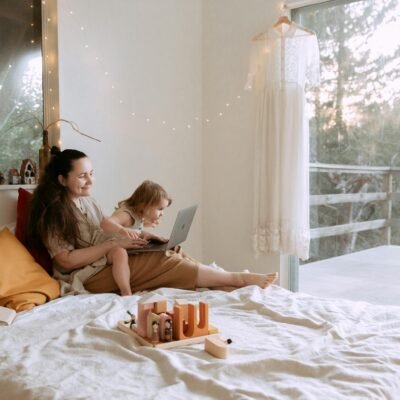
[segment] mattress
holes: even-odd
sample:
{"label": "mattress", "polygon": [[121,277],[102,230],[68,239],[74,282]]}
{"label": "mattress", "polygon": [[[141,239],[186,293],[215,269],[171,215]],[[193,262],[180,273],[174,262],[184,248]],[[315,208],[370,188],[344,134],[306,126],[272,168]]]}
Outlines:
{"label": "mattress", "polygon": [[223,337],[231,339],[228,359],[218,359],[205,352],[203,343],[172,349],[158,349],[139,345],[134,338],[117,328],[118,320],[127,319],[127,310],[135,312],[136,303],[140,296],[122,297],[113,294],[83,295],[64,297],[19,314],[10,327],[0,327],[0,399],[18,399],[236,399],[400,399],[400,307],[373,305],[369,303],[318,297],[288,291],[275,285],[265,290],[252,286],[228,293],[220,291],[188,291],[173,289],[160,289],[153,292],[166,297],[171,307],[175,298],[184,299],[190,302],[207,301],[210,309],[210,323],[219,329]]}

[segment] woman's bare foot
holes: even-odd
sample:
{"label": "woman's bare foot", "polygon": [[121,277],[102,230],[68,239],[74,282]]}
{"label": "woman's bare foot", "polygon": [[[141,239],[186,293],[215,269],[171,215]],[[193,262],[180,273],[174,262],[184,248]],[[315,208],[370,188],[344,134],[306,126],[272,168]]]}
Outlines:
{"label": "woman's bare foot", "polygon": [[236,274],[237,280],[236,282],[238,287],[242,287],[252,285],[256,285],[264,289],[276,282],[279,276],[277,272],[268,274],[259,274],[253,273],[244,272]]}
{"label": "woman's bare foot", "polygon": [[130,288],[128,289],[122,290],[121,288],[120,292],[121,296],[131,296],[132,294],[132,292]]}

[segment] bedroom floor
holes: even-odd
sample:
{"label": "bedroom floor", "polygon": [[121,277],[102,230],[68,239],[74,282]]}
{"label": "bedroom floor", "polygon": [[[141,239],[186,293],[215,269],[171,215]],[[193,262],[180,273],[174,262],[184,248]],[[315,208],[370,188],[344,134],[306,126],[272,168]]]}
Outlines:
{"label": "bedroom floor", "polygon": [[342,256],[303,265],[299,266],[299,291],[317,296],[346,298],[345,299],[366,301],[375,304],[400,305],[400,246],[381,246],[378,247]]}

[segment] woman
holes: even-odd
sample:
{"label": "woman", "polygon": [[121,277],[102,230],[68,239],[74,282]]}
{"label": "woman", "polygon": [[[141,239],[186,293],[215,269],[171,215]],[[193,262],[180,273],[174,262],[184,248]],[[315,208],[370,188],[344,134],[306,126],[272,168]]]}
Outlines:
{"label": "woman", "polygon": [[[32,197],[29,228],[30,239],[41,238],[53,259],[54,276],[62,282],[62,294],[70,292],[79,293],[92,292],[90,293],[120,292],[113,277],[109,253],[123,250],[139,248],[148,243],[142,238],[120,237],[114,234],[107,234],[101,230],[100,225],[104,217],[100,209],[90,194],[94,180],[92,164],[86,155],[80,151],[68,149],[54,154],[46,168],[43,176]],[[241,287],[249,285],[256,285],[265,288],[277,280],[277,274],[262,274],[227,272],[204,265],[186,255],[180,248],[163,252],[154,252],[128,256],[131,291],[149,290],[161,287],[172,287],[184,289],[194,289],[198,287],[213,287],[226,286]]]}

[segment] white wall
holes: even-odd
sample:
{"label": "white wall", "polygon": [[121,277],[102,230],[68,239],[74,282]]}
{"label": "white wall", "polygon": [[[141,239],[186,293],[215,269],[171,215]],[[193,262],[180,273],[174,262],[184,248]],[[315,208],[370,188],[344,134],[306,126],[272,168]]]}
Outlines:
{"label": "white wall", "polygon": [[[205,125],[203,132],[203,171],[204,193],[203,197],[204,211],[204,257],[206,261],[216,260],[234,270],[248,268],[258,272],[279,271],[279,256],[275,254],[265,255],[255,259],[252,250],[251,238],[253,230],[253,173],[255,114],[255,100],[252,94],[243,91],[247,73],[251,38],[258,33],[272,26],[279,14],[281,1],[269,0],[203,0],[203,101],[204,115],[217,122]],[[223,117],[218,116],[219,111],[223,112]]]}
{"label": "white wall", "polygon": [[[93,162],[97,179],[94,194],[107,213],[111,212],[117,201],[129,196],[143,179],[152,179],[163,185],[174,199],[159,233],[168,234],[178,209],[196,203],[201,204],[185,248],[195,257],[202,258],[202,221],[204,209],[202,203],[202,133],[201,122],[193,119],[202,113],[202,56],[201,52],[202,28],[202,4],[200,0],[120,0],[112,2],[105,0],[62,0],[58,2],[59,21],[60,117],[75,121],[83,132],[101,138],[102,142],[98,143],[75,134],[64,123],[61,127],[62,148],[77,148],[86,152]],[[186,128],[190,121],[192,128]],[[137,113],[133,119],[131,112]]]}

